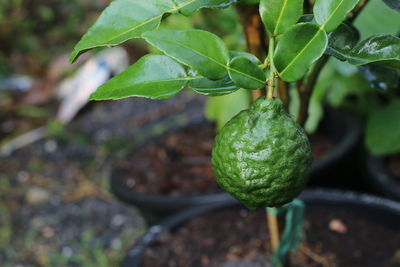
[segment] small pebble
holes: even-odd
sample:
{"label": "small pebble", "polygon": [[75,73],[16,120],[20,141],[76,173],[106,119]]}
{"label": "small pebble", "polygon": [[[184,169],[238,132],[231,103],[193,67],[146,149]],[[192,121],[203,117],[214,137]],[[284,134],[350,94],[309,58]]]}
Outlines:
{"label": "small pebble", "polygon": [[347,232],[347,227],[342,221],[338,219],[333,219],[335,220],[331,220],[329,224],[329,229],[331,230],[339,233],[344,234]]}
{"label": "small pebble", "polygon": [[28,190],[25,198],[27,202],[27,203],[31,205],[35,205],[40,204],[46,202],[50,199],[50,194],[47,190],[37,187],[33,187],[29,189]]}

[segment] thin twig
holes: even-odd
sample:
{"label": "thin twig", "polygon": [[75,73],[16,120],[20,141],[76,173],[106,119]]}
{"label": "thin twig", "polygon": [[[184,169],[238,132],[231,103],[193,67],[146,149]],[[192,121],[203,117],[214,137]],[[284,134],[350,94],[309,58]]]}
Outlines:
{"label": "thin twig", "polygon": [[[320,73],[327,62],[329,58],[327,55],[323,55],[317,62],[314,66],[306,80],[298,83],[298,88],[300,99],[300,109],[297,121],[300,125],[304,126],[308,116],[308,109],[311,96],[313,90],[318,79]],[[351,13],[351,14],[346,21],[347,23],[352,24],[365,7],[368,4],[369,0],[362,0],[357,6]]]}
{"label": "thin twig", "polygon": [[361,0],[357,6],[350,14],[346,21],[347,24],[353,24],[353,23],[358,16],[366,6],[368,4],[369,0]]}
{"label": "thin twig", "polygon": [[282,101],[285,106],[286,110],[288,110],[289,106],[289,83],[287,82],[285,82],[279,79],[278,83],[278,87],[279,97]]}
{"label": "thin twig", "polygon": [[323,257],[314,252],[310,249],[302,244],[299,249],[300,249],[300,251],[310,258],[316,262],[320,264],[324,267],[329,267],[329,262]]}
{"label": "thin twig", "polygon": [[329,55],[323,55],[315,64],[304,82],[298,83],[298,88],[300,99],[300,108],[298,117],[297,122],[303,127],[308,117],[308,109],[311,96],[313,90],[320,74],[323,68],[329,59]]}

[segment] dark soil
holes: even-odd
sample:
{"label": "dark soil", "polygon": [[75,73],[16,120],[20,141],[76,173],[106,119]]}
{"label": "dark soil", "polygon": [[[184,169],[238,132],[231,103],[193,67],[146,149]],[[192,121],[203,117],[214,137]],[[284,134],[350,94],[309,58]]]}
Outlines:
{"label": "dark soil", "polygon": [[124,184],[138,192],[152,194],[166,194],[171,196],[188,195],[197,195],[206,193],[214,193],[220,191],[219,187],[215,182],[210,163],[210,157],[212,148],[215,129],[213,125],[209,124],[199,127],[192,127],[171,133],[156,142],[149,143],[137,151],[116,164],[116,170],[113,174],[113,179],[120,179]]}
{"label": "dark soil", "polygon": [[335,143],[326,136],[318,132],[315,133],[309,137],[311,145],[314,158],[314,162],[322,158],[331,152],[335,147]]}
{"label": "dark soil", "polygon": [[390,175],[396,179],[400,182],[400,154],[395,155],[391,156],[390,156],[386,158],[385,162]]}
{"label": "dark soil", "polygon": [[[231,209],[206,214],[191,221],[173,233],[164,234],[149,248],[145,252],[143,267],[164,266],[253,266],[271,266],[269,262],[271,250],[267,233],[265,213],[261,211],[252,212],[242,209]],[[369,221],[362,217],[355,215],[353,211],[342,209],[328,209],[324,207],[308,206],[304,224],[306,231],[306,241],[301,245],[301,249],[291,255],[292,266],[350,266],[354,267],[399,266],[397,255],[399,253],[400,235],[399,229],[395,230],[378,223]],[[331,226],[338,223],[340,227]]]}
{"label": "dark soil", "polygon": [[[214,193],[222,191],[215,182],[215,178],[210,163],[210,157],[215,133],[215,129],[213,125],[204,123],[200,127],[197,125],[179,130],[166,135],[153,142],[148,143],[122,160],[116,163],[112,179],[120,179],[121,183],[131,188],[137,192],[149,194],[162,194],[172,196],[194,196],[206,193]],[[332,141],[322,134],[316,133],[310,137],[315,161],[328,154],[335,147]]]}

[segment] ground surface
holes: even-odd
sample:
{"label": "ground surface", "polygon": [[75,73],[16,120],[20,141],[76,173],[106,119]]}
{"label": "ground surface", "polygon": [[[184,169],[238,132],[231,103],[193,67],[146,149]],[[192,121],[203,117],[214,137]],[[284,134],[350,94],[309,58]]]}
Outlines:
{"label": "ground surface", "polygon": [[152,101],[141,99],[129,99],[121,101],[96,103],[83,110],[73,122],[55,135],[28,146],[0,160],[0,262],[5,266],[81,266],[114,266],[122,257],[126,247],[131,246],[146,229],[146,224],[138,211],[117,201],[108,191],[108,176],[110,168],[114,161],[123,156],[139,143],[153,135],[160,134],[168,128],[184,125],[189,121],[203,121],[202,109],[204,98],[185,93],[177,97],[162,101]]}

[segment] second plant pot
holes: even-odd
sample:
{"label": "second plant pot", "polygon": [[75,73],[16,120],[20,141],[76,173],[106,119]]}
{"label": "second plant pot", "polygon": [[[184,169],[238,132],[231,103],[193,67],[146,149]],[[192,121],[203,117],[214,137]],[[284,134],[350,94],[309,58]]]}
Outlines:
{"label": "second plant pot", "polygon": [[[171,217],[159,225],[151,227],[148,232],[144,235],[128,253],[122,265],[132,267],[139,266],[143,267],[152,266],[270,266],[271,249],[268,235],[264,210],[249,211],[241,206],[237,201],[233,200],[188,210]],[[400,239],[400,203],[364,194],[357,194],[350,191],[329,191],[319,190],[306,190],[300,197],[306,204],[306,214],[303,222],[305,233],[305,238],[298,252],[291,254],[291,261],[294,266],[360,266],[367,267],[384,266],[391,267],[399,266],[400,260],[397,256],[398,246]]]}
{"label": "second plant pot", "polygon": [[[113,193],[122,200],[138,207],[150,218],[151,223],[157,222],[158,218],[187,208],[209,204],[219,203],[231,199],[230,195],[222,191],[215,182],[210,163],[210,156],[216,129],[212,124],[204,122],[187,126],[158,137],[142,145],[123,159],[115,163],[111,173],[110,182]],[[346,173],[349,172],[345,162],[353,153],[359,139],[361,126],[358,118],[342,111],[328,110],[324,119],[320,125],[319,131],[310,137],[313,147],[313,152],[316,159],[312,168],[310,179],[310,185],[336,185],[345,184]]]}
{"label": "second plant pot", "polygon": [[374,192],[393,199],[400,201],[400,155],[395,156],[381,157],[369,155],[366,161],[368,175],[366,176],[368,180],[370,188]]}

